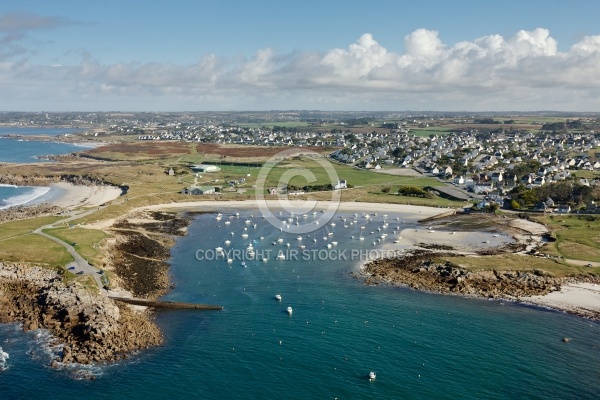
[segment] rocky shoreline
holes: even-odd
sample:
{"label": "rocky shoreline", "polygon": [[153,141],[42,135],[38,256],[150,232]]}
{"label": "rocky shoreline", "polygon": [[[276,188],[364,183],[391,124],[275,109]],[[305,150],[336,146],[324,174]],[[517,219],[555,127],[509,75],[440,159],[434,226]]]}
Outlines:
{"label": "rocky shoreline", "polygon": [[104,268],[114,273],[118,278],[118,286],[130,292],[136,297],[148,299],[155,299],[166,294],[172,287],[169,272],[170,247],[175,243],[175,237],[186,235],[188,226],[191,221],[191,214],[180,215],[173,212],[144,211],[131,214],[117,220],[109,230],[113,237],[104,250],[107,257]]}
{"label": "rocky shoreline", "polygon": [[[441,262],[440,258],[454,255],[454,253],[440,252],[424,250],[416,250],[396,257],[374,260],[364,265],[361,271],[365,284],[376,285],[382,283],[407,286],[413,289],[435,293],[459,295],[469,297],[496,299],[503,299],[540,305],[528,299],[532,296],[542,296],[553,292],[560,291],[563,285],[578,283],[587,283],[600,284],[600,277],[590,275],[574,277],[555,277],[539,270],[526,271],[504,270],[497,269],[491,270],[469,271],[449,261]],[[600,321],[600,312],[583,308],[572,307],[555,309],[594,320]]]}
{"label": "rocky shoreline", "polygon": [[77,284],[65,284],[63,272],[19,264],[0,264],[0,323],[22,322],[24,331],[47,328],[59,345],[60,351],[51,362],[53,367],[59,367],[61,363],[74,363],[85,364],[115,361],[126,357],[134,351],[162,344],[162,334],[147,312],[135,311],[102,295],[93,293]]}
{"label": "rocky shoreline", "polygon": [[64,211],[62,207],[46,203],[32,206],[23,206],[23,205],[11,207],[6,209],[0,210],[0,223],[19,220],[42,217],[51,215],[55,215]]}
{"label": "rocky shoreline", "polygon": [[0,174],[0,184],[19,186],[49,186],[54,183],[65,182],[78,186],[116,186],[116,185],[90,175],[52,175],[44,176],[38,175],[28,176],[8,174]]}
{"label": "rocky shoreline", "polygon": [[[70,363],[91,364],[114,362],[127,357],[139,350],[159,345],[163,342],[162,332],[154,322],[152,312],[116,301],[103,294],[93,292],[76,282],[65,283],[65,271],[59,271],[21,264],[0,263],[0,323],[21,322],[24,330],[47,329],[51,334],[58,350],[51,361],[52,367],[59,368]],[[105,245],[105,270],[114,272],[110,288],[116,292],[126,290],[135,296],[153,299],[165,294],[171,287],[167,260],[170,256],[169,249],[174,242],[174,237],[184,235],[191,220],[191,214],[181,216],[177,213],[147,212],[119,219],[109,231],[113,236],[113,240]]]}

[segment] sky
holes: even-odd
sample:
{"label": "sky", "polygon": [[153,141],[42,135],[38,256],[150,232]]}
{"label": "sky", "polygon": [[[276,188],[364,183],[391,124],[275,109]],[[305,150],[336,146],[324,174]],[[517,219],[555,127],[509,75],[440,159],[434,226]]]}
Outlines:
{"label": "sky", "polygon": [[245,110],[468,111],[567,111],[600,112],[600,0],[507,0],[499,1],[477,0],[404,0],[304,0],[300,1],[160,0],[23,0],[0,2],[0,111],[241,111]]}

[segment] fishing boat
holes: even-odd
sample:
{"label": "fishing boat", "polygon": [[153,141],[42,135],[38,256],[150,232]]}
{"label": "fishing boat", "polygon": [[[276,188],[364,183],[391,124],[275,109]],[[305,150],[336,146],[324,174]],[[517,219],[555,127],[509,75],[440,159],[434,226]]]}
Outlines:
{"label": "fishing boat", "polygon": [[372,371],[370,371],[368,377],[369,377],[369,381],[374,381],[376,378],[376,373]]}
{"label": "fishing boat", "polygon": [[276,294],[275,297],[276,300],[281,301],[282,299],[282,298],[281,294]]}
{"label": "fishing boat", "polygon": [[293,310],[291,306],[288,306],[287,308],[287,312],[290,316],[292,314]]}

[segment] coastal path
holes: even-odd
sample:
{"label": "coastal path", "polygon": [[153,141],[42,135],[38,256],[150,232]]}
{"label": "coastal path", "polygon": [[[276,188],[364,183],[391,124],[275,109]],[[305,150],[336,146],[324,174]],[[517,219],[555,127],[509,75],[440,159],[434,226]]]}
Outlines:
{"label": "coastal path", "polygon": [[97,211],[97,207],[93,209],[77,213],[72,213],[71,216],[66,219],[61,220],[55,223],[42,226],[34,230],[33,232],[63,246],[69,253],[74,258],[77,272],[81,272],[92,277],[100,290],[104,285],[102,281],[102,271],[88,263],[75,249],[73,245],[46,233],[42,230],[57,228],[58,226],[86,216],[92,214]]}

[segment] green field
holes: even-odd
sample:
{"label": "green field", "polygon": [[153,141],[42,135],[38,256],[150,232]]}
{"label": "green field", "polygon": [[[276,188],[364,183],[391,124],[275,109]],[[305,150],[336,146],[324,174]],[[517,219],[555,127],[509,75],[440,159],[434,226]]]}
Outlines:
{"label": "green field", "polygon": [[534,218],[539,222],[543,223],[551,229],[556,241],[549,243],[544,246],[543,251],[548,254],[561,256],[569,259],[573,259],[596,262],[600,262],[600,215],[578,215],[556,216],[541,216]]}
{"label": "green field", "polygon": [[78,227],[69,228],[67,227],[61,227],[43,231],[68,243],[76,243],[75,250],[84,258],[93,265],[100,267],[100,258],[99,247],[106,237],[106,233],[99,230],[89,229]]}

